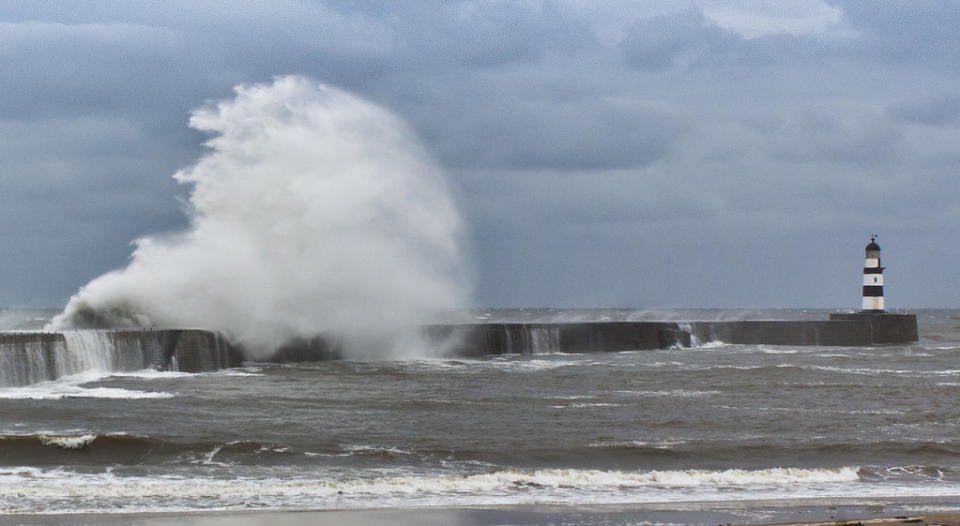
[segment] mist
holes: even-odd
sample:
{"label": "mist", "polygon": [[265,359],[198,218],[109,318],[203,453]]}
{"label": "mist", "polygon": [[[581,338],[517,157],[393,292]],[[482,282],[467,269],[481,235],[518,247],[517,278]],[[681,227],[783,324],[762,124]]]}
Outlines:
{"label": "mist", "polygon": [[264,356],[288,340],[334,333],[344,340],[346,357],[380,357],[423,353],[416,328],[433,321],[438,313],[466,306],[470,286],[461,255],[461,220],[441,171],[409,128],[389,111],[344,91],[297,76],[283,76],[268,84],[238,85],[234,97],[193,110],[188,125],[210,135],[207,154],[172,177],[192,187],[187,210],[191,225],[187,232],[138,238],[127,267],[104,274],[83,287],[70,299],[63,313],[53,319],[49,328],[194,327],[221,331],[255,357]]}

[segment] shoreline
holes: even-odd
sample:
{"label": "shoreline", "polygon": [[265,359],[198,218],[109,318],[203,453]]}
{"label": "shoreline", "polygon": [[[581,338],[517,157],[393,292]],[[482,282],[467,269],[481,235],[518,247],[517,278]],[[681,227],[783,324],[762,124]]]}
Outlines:
{"label": "shoreline", "polygon": [[542,504],[524,504],[500,506],[428,507],[321,510],[317,509],[278,509],[210,510],[129,513],[23,514],[0,514],[0,524],[24,526],[50,526],[68,523],[79,526],[117,526],[124,525],[147,526],[304,526],[308,525],[329,526],[345,524],[368,526],[467,525],[471,526],[544,525],[601,525],[806,526],[836,526],[906,524],[960,526],[960,496],[950,497],[892,498],[794,499],[779,500],[586,505]]}

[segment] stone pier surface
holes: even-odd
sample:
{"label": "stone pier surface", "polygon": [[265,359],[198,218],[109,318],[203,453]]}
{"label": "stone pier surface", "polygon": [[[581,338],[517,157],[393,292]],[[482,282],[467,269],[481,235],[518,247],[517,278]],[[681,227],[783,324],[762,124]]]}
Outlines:
{"label": "stone pier surface", "polygon": [[[916,317],[911,314],[861,313],[834,313],[828,320],[766,321],[762,320],[673,322],[669,321],[542,323],[488,323],[432,325],[423,328],[423,334],[428,343],[442,349],[450,357],[479,357],[504,354],[530,354],[554,352],[585,353],[688,347],[701,343],[755,344],[817,346],[862,346],[910,343],[918,340]],[[52,379],[97,367],[120,371],[148,368],[189,372],[200,372],[240,366],[244,360],[242,351],[217,332],[192,329],[155,329],[151,330],[104,330],[49,332],[0,332],[0,386],[21,385]],[[288,342],[275,353],[270,361],[287,362],[316,361],[336,359],[343,357],[343,342],[333,334],[319,337]]]}

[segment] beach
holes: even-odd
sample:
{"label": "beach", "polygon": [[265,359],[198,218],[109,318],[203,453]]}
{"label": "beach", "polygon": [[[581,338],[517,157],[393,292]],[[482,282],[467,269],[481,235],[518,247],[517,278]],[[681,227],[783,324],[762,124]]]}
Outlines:
{"label": "beach", "polygon": [[960,512],[915,512],[916,507],[897,504],[845,505],[816,505],[772,506],[768,503],[746,502],[739,506],[721,506],[710,510],[717,503],[703,503],[701,510],[696,506],[681,510],[669,505],[636,507],[627,505],[586,507],[548,506],[521,506],[494,508],[440,508],[316,511],[277,511],[165,513],[155,514],[93,514],[0,516],[0,524],[22,526],[50,526],[64,524],[80,526],[178,526],[332,526],[346,524],[357,526],[428,526],[589,525],[632,525],[831,526],[914,524],[924,526],[960,526]]}

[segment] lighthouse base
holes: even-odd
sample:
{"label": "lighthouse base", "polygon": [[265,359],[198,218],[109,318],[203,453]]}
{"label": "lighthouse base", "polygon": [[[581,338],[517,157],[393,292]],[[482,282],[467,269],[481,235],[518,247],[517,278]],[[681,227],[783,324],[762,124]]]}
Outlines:
{"label": "lighthouse base", "polygon": [[900,343],[917,341],[918,337],[916,314],[892,314],[884,312],[867,312],[854,313],[830,313],[830,320],[859,322],[864,325],[869,332],[869,343]]}

